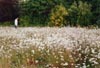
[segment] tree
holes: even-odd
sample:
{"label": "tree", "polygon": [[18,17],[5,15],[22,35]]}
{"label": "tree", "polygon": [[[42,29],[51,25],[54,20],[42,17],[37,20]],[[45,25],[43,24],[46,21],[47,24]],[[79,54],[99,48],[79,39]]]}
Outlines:
{"label": "tree", "polygon": [[69,14],[70,18],[69,20],[72,26],[78,26],[78,25],[82,26],[86,26],[90,25],[92,16],[91,7],[91,5],[86,2],[79,1],[78,3],[76,2],[73,3],[69,10],[70,16]]}
{"label": "tree", "polygon": [[61,4],[62,5],[58,5],[54,7],[51,11],[50,16],[50,20],[49,25],[54,26],[62,26],[60,27],[65,26],[67,25],[67,21],[65,20],[65,16],[68,16],[68,12],[65,7]]}
{"label": "tree", "polygon": [[93,0],[91,1],[92,7],[93,17],[93,21],[92,19],[94,25],[95,24],[96,24],[100,26],[100,0]]}
{"label": "tree", "polygon": [[78,18],[77,23],[81,26],[87,26],[91,25],[92,14],[91,9],[91,4],[89,4],[86,2],[79,1],[79,6],[78,7],[79,11],[78,14]]}
{"label": "tree", "polygon": [[9,21],[15,19],[18,15],[18,10],[19,12],[18,5],[18,0],[0,0],[0,21]]}
{"label": "tree", "polygon": [[76,26],[77,24],[78,12],[78,6],[76,2],[77,1],[73,2],[73,3],[68,10],[69,14],[69,18],[68,18],[70,26]]}
{"label": "tree", "polygon": [[[28,15],[30,17],[31,21],[31,23],[38,23],[42,24],[46,24],[48,23],[44,23],[48,21],[50,11],[51,11],[54,6],[59,5],[61,4],[59,3],[64,3],[64,0],[29,0],[26,2],[24,2],[21,4],[22,8],[21,6],[22,11],[21,11],[24,15]],[[24,14],[23,12],[24,10]]]}

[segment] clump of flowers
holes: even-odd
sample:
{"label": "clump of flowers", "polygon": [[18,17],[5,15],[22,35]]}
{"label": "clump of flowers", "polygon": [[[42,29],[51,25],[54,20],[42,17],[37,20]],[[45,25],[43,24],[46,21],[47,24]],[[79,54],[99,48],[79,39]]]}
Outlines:
{"label": "clump of flowers", "polygon": [[100,51],[100,46],[98,47],[97,45],[93,45],[89,43],[85,40],[80,43],[79,41],[77,41],[78,43],[79,44],[74,46],[76,47],[74,47],[72,53],[76,66],[76,68],[82,67],[83,68],[92,68],[96,67],[99,68],[97,66],[99,65],[100,61],[97,60],[100,60],[98,56],[98,54]]}

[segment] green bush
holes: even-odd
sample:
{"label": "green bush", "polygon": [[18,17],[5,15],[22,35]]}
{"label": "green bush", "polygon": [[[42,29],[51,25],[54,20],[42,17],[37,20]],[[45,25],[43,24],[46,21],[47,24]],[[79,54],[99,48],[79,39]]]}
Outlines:
{"label": "green bush", "polygon": [[91,9],[91,4],[89,4],[86,2],[79,1],[79,6],[78,7],[79,11],[78,14],[78,18],[77,23],[81,26],[87,26],[91,25],[91,20],[92,16]]}
{"label": "green bush", "polygon": [[10,26],[14,25],[14,21],[8,21],[4,22],[0,22],[0,26]]}
{"label": "green bush", "polygon": [[65,16],[68,16],[68,12],[65,7],[61,4],[62,5],[58,5],[54,7],[51,11],[50,16],[50,22],[48,24],[51,26],[65,26],[66,24]]}
{"label": "green bush", "polygon": [[76,2],[74,2],[70,7],[68,10],[69,14],[69,19],[67,20],[71,23],[68,24],[71,26],[76,26],[77,22],[78,12],[78,7],[76,6],[78,6]]}
{"label": "green bush", "polygon": [[19,18],[19,26],[29,26],[30,24],[30,20],[29,16],[23,16]]}
{"label": "green bush", "polygon": [[98,27],[100,27],[100,20],[99,20],[95,23],[97,23]]}
{"label": "green bush", "polygon": [[79,1],[78,3],[75,2],[70,6],[69,11],[69,17],[70,25],[73,26],[88,26],[92,24],[91,22],[92,16],[91,8],[91,4],[89,4],[86,2]]}
{"label": "green bush", "polygon": [[36,16],[35,18],[34,16],[30,19],[32,19],[30,24],[32,25],[30,26],[39,26],[39,27],[43,26],[47,26],[48,16],[39,15],[41,16]]}

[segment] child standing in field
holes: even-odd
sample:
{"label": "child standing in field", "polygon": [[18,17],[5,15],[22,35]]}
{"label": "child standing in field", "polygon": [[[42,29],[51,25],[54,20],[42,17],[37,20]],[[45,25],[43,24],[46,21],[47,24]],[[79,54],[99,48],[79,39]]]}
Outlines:
{"label": "child standing in field", "polygon": [[16,29],[18,26],[18,18],[17,17],[14,21],[14,25]]}

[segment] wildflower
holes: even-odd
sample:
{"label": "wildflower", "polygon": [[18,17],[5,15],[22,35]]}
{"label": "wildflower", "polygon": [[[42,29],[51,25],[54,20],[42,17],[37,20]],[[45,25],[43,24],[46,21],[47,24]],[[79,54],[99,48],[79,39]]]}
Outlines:
{"label": "wildflower", "polygon": [[98,59],[100,59],[100,53],[98,53]]}
{"label": "wildflower", "polygon": [[34,55],[35,51],[34,50],[31,51]]}
{"label": "wildflower", "polygon": [[67,66],[68,64],[66,61],[65,63],[61,63],[62,66]]}

